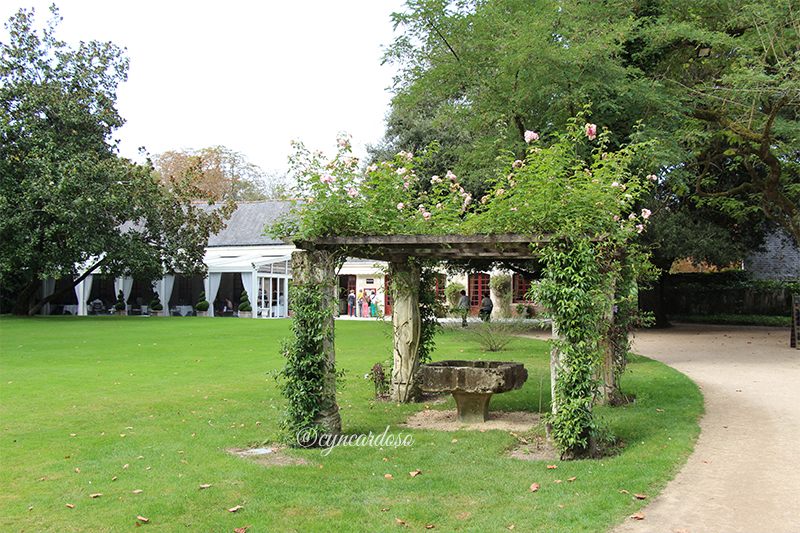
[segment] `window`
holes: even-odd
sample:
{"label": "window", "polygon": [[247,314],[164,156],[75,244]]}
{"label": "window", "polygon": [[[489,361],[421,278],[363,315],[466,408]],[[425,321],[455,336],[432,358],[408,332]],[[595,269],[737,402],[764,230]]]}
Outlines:
{"label": "window", "polygon": [[490,275],[485,273],[477,273],[475,274],[470,274],[468,278],[468,291],[470,299],[470,305],[473,310],[480,308],[482,298],[485,294],[490,292],[489,282],[490,280]]}
{"label": "window", "polygon": [[512,278],[512,302],[516,303],[519,302],[527,302],[531,300],[526,297],[532,286],[533,280],[525,277],[519,274],[514,274]]}

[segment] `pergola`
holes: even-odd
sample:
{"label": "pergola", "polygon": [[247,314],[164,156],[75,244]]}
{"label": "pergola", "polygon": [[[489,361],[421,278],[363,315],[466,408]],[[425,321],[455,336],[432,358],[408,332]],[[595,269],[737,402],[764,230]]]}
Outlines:
{"label": "pergola", "polygon": [[[292,259],[295,282],[315,284],[331,302],[335,297],[335,265],[340,257],[355,257],[389,262],[389,273],[392,278],[394,357],[392,379],[392,400],[402,402],[409,401],[413,394],[414,377],[419,367],[418,355],[421,321],[419,309],[419,286],[421,267],[417,259],[447,260],[458,259],[470,259],[523,261],[538,258],[540,248],[552,240],[552,236],[524,234],[481,234],[477,235],[401,235],[379,236],[333,236],[291,241],[300,250],[293,253]],[[340,432],[340,422],[334,394],[332,395],[333,407],[330,413],[324,413],[319,423],[333,432]],[[608,349],[602,371],[606,387],[614,385],[612,355]],[[551,356],[551,387],[554,383],[559,366],[559,354],[555,351]],[[330,342],[328,357],[331,361],[334,357],[334,345]],[[328,325],[333,331],[333,315]],[[558,332],[554,326],[554,336]]]}

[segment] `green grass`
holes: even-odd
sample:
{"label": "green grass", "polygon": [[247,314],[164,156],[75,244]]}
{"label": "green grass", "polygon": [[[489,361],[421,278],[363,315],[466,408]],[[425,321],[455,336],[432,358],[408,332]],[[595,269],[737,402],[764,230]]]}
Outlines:
{"label": "green grass", "polygon": [[[414,445],[394,448],[338,447],[324,457],[318,449],[288,451],[307,464],[268,468],[226,453],[225,448],[253,446],[274,438],[283,402],[275,383],[265,374],[282,366],[278,342],[288,331],[288,321],[182,318],[92,317],[42,317],[27,319],[1,318],[0,325],[0,528],[1,532],[133,531],[138,515],[150,518],[141,531],[229,532],[238,527],[253,526],[249,533],[276,531],[420,531],[432,523],[438,531],[517,531],[603,531],[644,505],[632,493],[656,495],[690,453],[699,430],[696,420],[702,409],[702,396],[690,379],[663,365],[641,357],[631,363],[623,384],[627,394],[636,394],[637,403],[614,409],[598,408],[610,431],[626,444],[621,455],[598,460],[560,462],[557,469],[547,469],[545,462],[512,460],[503,455],[517,440],[505,431],[412,432]],[[373,402],[373,384],[363,378],[375,362],[388,360],[392,352],[388,326],[376,322],[342,321],[337,323],[337,360],[347,370],[346,387],[339,395],[345,433],[410,433],[395,425],[426,406]],[[530,378],[522,390],[493,397],[491,409],[537,411],[541,395],[545,411],[549,401],[548,344],[531,339],[515,339],[503,353],[485,353],[454,330],[438,336],[435,358],[500,359],[525,362]],[[528,489],[533,482],[541,484],[537,493]],[[433,408],[453,408],[450,400]],[[244,507],[234,514],[226,510],[237,505]]]}

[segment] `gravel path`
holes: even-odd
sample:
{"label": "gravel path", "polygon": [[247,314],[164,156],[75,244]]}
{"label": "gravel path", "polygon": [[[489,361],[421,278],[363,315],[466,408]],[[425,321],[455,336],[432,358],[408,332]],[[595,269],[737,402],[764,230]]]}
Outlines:
{"label": "gravel path", "polygon": [[643,509],[644,520],[627,519],[613,533],[634,532],[672,533],[733,532],[800,533],[800,350],[789,348],[789,328],[692,325],[679,325],[668,330],[650,330],[636,333],[635,352],[662,362],[685,374],[701,387],[705,400],[706,413],[700,423],[702,430],[695,451],[683,468],[659,496]]}

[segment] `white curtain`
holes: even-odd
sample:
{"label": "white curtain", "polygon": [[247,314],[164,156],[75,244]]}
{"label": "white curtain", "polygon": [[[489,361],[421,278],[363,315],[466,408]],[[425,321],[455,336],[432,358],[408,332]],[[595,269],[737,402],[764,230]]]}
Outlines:
{"label": "white curtain", "polygon": [[124,296],[125,301],[127,302],[130,296],[132,289],[133,281],[134,281],[132,277],[124,277],[122,280],[122,288]]}
{"label": "white curtain", "polygon": [[[169,300],[170,300],[174,285],[175,275],[168,274],[163,277],[164,289],[164,293],[161,300],[163,306],[165,310],[169,310]],[[170,316],[167,311],[164,316]]]}
{"label": "white curtain", "polygon": [[78,300],[78,315],[84,316],[88,314],[87,309],[87,299],[91,293],[93,279],[93,275],[88,275],[85,279],[77,284],[74,289]]}
{"label": "white curtain", "polygon": [[209,301],[212,306],[216,299],[218,290],[221,283],[221,273],[209,273],[208,281],[208,285],[209,289],[206,295],[206,300]]}

